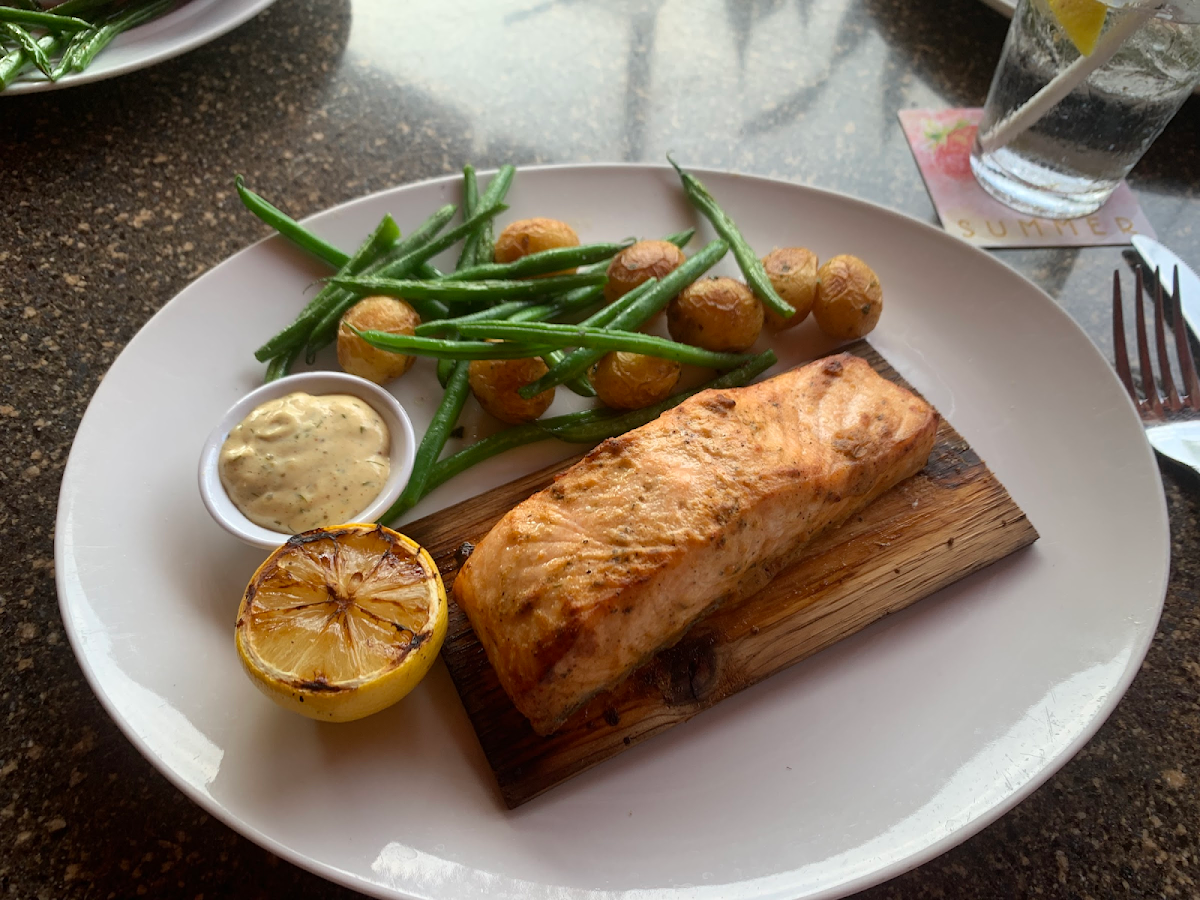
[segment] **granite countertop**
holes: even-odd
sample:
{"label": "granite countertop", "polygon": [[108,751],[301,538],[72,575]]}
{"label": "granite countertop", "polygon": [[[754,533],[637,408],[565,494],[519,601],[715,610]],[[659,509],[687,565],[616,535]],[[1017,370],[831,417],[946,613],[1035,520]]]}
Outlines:
{"label": "granite countertop", "polygon": [[[370,192],[478,165],[661,159],[668,149],[693,164],[781,177],[849,193],[933,222],[932,208],[895,118],[899,108],[981,105],[1005,33],[1005,19],[975,0],[931,4],[876,0],[755,0],[686,4],[647,0],[576,3],[530,0],[460,4],[450,13],[434,0],[395,4],[380,0],[281,0],[260,17],[186,56],[114,80],[53,93],[0,98],[0,372],[0,532],[5,550],[0,582],[4,726],[0,741],[0,892],[23,898],[353,896],[273,856],[202,812],[137,753],[94,698],[65,639],[56,599],[52,548],[58,487],[79,419],[108,366],[149,317],[192,279],[266,233],[237,203],[230,176],[241,171],[263,192],[302,216]],[[1107,724],[1064,769],[1002,819],[944,856],[860,895],[867,898],[1184,897],[1198,896],[1200,623],[1196,613],[1200,544],[1195,477],[1163,465],[1174,556],[1165,612],[1141,672]],[[1192,261],[1200,259],[1200,98],[1192,98],[1135,171],[1130,182],[1160,236]],[[1109,356],[1107,285],[1120,248],[1005,251],[999,257],[1046,289]]]}

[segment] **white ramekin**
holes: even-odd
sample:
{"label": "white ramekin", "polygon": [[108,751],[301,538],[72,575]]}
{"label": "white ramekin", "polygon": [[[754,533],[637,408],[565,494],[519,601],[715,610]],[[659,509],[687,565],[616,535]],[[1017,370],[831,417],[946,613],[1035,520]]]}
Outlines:
{"label": "white ramekin", "polygon": [[381,492],[370,505],[349,521],[372,522],[384,513],[398,497],[409,479],[414,463],[416,440],[409,417],[395,397],[378,385],[356,376],[337,372],[306,372],[285,377],[263,385],[247,394],[229,409],[211,432],[201,452],[198,471],[199,490],[205,506],[214,519],[231,534],[256,547],[272,550],[284,543],[292,535],[271,530],[252,522],[233,504],[220,481],[218,466],[220,451],[230,431],[254,409],[265,402],[300,390],[313,395],[348,394],[359,398],[371,406],[382,418],[390,434],[390,473]]}

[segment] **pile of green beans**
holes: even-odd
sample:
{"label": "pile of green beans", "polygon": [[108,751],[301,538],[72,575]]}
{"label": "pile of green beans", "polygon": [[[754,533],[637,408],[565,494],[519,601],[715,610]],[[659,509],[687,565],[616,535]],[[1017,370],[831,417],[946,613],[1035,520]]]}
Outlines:
{"label": "pile of green beans", "polygon": [[164,14],[176,4],[176,0],[69,0],[47,10],[34,0],[24,0],[16,5],[0,5],[0,90],[5,89],[30,69],[38,69],[49,81],[56,81],[68,74],[82,71],[120,34]]}
{"label": "pile of green beans", "polygon": [[[395,522],[434,489],[476,463],[514,447],[552,438],[580,444],[593,444],[641,425],[703,389],[735,387],[750,382],[777,361],[772,351],[757,355],[713,352],[637,331],[675,296],[732,251],[756,292],[761,290],[747,270],[744,256],[753,256],[736,226],[694,178],[677,167],[689,199],[709,217],[720,236],[659,280],[652,278],[609,305],[603,303],[609,261],[634,240],[547,250],[502,265],[493,261],[492,221],[501,212],[516,169],[502,166],[483,191],[473,167],[463,169],[462,222],[449,228],[459,209],[448,204],[435,212],[405,237],[388,215],[351,255],[318,237],[236,179],[237,191],[245,207],[286,239],[328,265],[334,272],[292,322],[256,350],[255,357],[267,365],[267,381],[286,375],[302,354],[311,363],[316,352],[335,338],[344,313],[366,295],[402,297],[423,319],[413,335],[347,328],[370,345],[391,352],[437,359],[439,380],[446,391],[417,449],[413,473],[396,502],[379,521]],[[470,390],[469,361],[543,357],[549,366],[546,375],[518,392],[527,398],[562,384],[585,396],[596,396],[585,373],[604,354],[619,350],[727,371],[701,387],[678,393],[653,406],[627,413],[595,408],[505,429],[443,459],[441,454],[462,413]],[[430,261],[459,242],[463,243],[453,272],[444,275]],[[695,233],[690,229],[664,238],[683,249]],[[103,0],[66,0],[80,11]],[[75,38],[58,35],[53,40],[69,42]],[[0,79],[4,78],[4,58],[0,58]]]}

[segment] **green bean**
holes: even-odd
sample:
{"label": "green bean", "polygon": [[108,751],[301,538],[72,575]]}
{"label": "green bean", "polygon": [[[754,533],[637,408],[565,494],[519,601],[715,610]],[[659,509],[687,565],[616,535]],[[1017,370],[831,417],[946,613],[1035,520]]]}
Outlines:
{"label": "green bean", "polygon": [[88,13],[112,5],[113,0],[65,0],[53,8],[54,14],[79,16],[83,13]]}
{"label": "green bean", "polygon": [[422,336],[442,336],[453,332],[460,323],[505,319],[517,312],[540,306],[549,307],[550,303],[538,303],[534,301],[518,299],[504,302],[480,311],[461,316],[424,323],[416,327],[415,334]]}
{"label": "green bean", "polygon": [[397,500],[381,517],[381,521],[388,522],[397,519],[415,505],[426,492],[425,487],[431,472],[442,452],[450,432],[457,422],[470,391],[468,377],[468,363],[460,361],[452,364],[453,369],[448,381],[445,394],[426,431],[416,452],[413,468],[406,486]]}
{"label": "green bean", "polygon": [[[563,385],[579,396],[587,398],[593,398],[597,396],[596,392],[586,374],[583,374],[564,380]],[[542,356],[548,370],[562,363],[566,358],[566,353],[562,350],[555,350]]]}
{"label": "green bean", "polygon": [[601,243],[569,247],[556,248],[527,255],[509,263],[492,263],[461,269],[445,277],[445,281],[470,281],[500,279],[516,279],[556,272],[609,259],[631,243]]}
{"label": "green bean", "polygon": [[7,34],[24,52],[31,63],[50,79],[54,81],[54,74],[47,53],[35,38],[26,30],[20,26],[9,23],[0,23],[0,33]]}
{"label": "green bean", "polygon": [[408,277],[422,264],[456,243],[481,223],[489,220],[508,208],[502,204],[494,207],[480,207],[475,214],[456,227],[401,256],[371,274],[387,279],[403,279]]}
{"label": "green bean", "polygon": [[[415,250],[433,240],[454,216],[457,208],[452,204],[446,204],[427,217],[417,228],[399,242],[389,251],[362,271],[361,275],[374,275],[397,266]],[[411,268],[406,270],[406,274],[415,273],[420,269],[424,261],[420,263],[404,263]]]}
{"label": "green bean", "polygon": [[490,360],[509,359],[518,359],[542,356],[555,348],[549,345],[516,343],[487,343],[476,341],[459,342],[445,339],[423,337],[372,330],[360,330],[348,325],[351,331],[373,346],[387,351],[440,359],[467,360],[482,359]]}
{"label": "green bean", "polygon": [[[264,363],[296,345],[303,345],[308,339],[314,327],[322,320],[329,305],[346,292],[326,286],[310,301],[293,322],[255,351],[255,358]],[[390,215],[385,215],[375,230],[342,267],[340,271],[350,273],[358,272],[394,244],[399,237],[399,229]]]}
{"label": "green bean", "polygon": [[7,22],[19,25],[43,28],[55,32],[71,32],[92,28],[92,23],[79,18],[59,15],[50,12],[27,10],[4,6],[0,6],[0,22]]}
{"label": "green bean", "polygon": [[[10,84],[33,63],[28,53],[19,47],[0,59],[0,91]],[[44,51],[47,57],[52,56],[63,42],[60,35],[46,35],[37,40],[38,46]]]}
{"label": "green bean", "polygon": [[546,321],[570,314],[585,312],[603,300],[599,293],[594,296],[589,296],[590,291],[602,292],[602,286],[569,292],[545,303],[533,305],[527,309],[513,313],[507,320],[513,322]]}
{"label": "green bean", "polygon": [[743,365],[696,388],[678,393],[652,406],[624,413],[615,413],[606,417],[580,421],[556,423],[552,419],[536,422],[560,440],[575,443],[597,443],[606,438],[621,434],[655,419],[664,412],[703,390],[714,389],[726,389],[745,385],[778,361],[773,351],[768,350],[749,358]]}
{"label": "green bean", "polygon": [[417,266],[414,272],[418,277],[424,280],[439,280],[445,278],[446,275],[429,262],[424,262]]}
{"label": "green bean", "polygon": [[8,86],[30,63],[28,57],[19,46],[0,56],[0,90]]}
{"label": "green bean", "polygon": [[[708,244],[677,268],[657,281],[647,281],[650,287],[640,286],[629,294],[635,295],[632,301],[622,298],[628,305],[619,306],[615,314],[603,309],[584,324],[594,327],[610,327],[617,330],[632,330],[640,326],[663,308],[681,290],[718,262],[729,249],[725,241],[718,239]],[[518,394],[527,399],[570,378],[584,374],[606,351],[591,349],[578,349],[568,355],[564,361],[535,382],[519,389]]]}
{"label": "green bean", "polygon": [[759,257],[749,245],[732,219],[722,209],[700,181],[682,169],[668,156],[668,160],[680,176],[687,196],[694,206],[708,218],[717,233],[727,241],[748,285],[766,306],[784,318],[793,316],[796,310],[778,295],[771,282]]}
{"label": "green bean", "polygon": [[[465,219],[473,215],[479,204],[478,184],[474,168],[469,164],[463,166],[463,213]],[[466,237],[455,268],[457,272],[475,264],[475,251],[478,231]]]}
{"label": "green bean", "polygon": [[417,335],[428,336],[440,336],[454,331],[459,323],[500,320],[515,321],[541,321],[553,319],[559,316],[581,311],[598,302],[598,297],[587,296],[594,289],[588,288],[569,292],[549,301],[540,302],[527,300],[517,300],[505,301],[489,308],[462,316],[423,323],[414,330]]}
{"label": "green bean", "polygon": [[683,249],[691,240],[695,233],[695,228],[689,228],[685,230],[668,235],[662,239],[676,245],[679,249]]}
{"label": "green bean", "polygon": [[294,244],[309,253],[323,260],[336,269],[342,268],[350,259],[349,255],[318,237],[257,194],[245,187],[243,176],[237,175],[234,180],[240,198],[244,206],[257,217]]}
{"label": "green bean", "polygon": [[106,22],[98,27],[93,35],[76,51],[71,61],[71,70],[82,71],[91,63],[97,54],[122,33],[146,22],[162,14],[174,4],[176,0],[157,0],[144,6],[128,8],[113,16]]}
{"label": "green bean", "polygon": [[431,470],[425,485],[425,493],[427,494],[462,472],[487,459],[514,448],[548,439],[552,436],[535,423],[511,427],[497,432],[438,462]]}
{"label": "green bean", "polygon": [[680,392],[651,407],[626,413],[615,413],[605,410],[587,410],[502,430],[437,463],[430,473],[424,488],[426,494],[475,465],[502,452],[552,437],[571,443],[593,444],[643,425],[692,396],[705,389],[727,389],[748,383],[776,362],[775,354],[769,350],[754,357],[744,365],[692,390]]}
{"label": "green bean", "polygon": [[452,358],[437,359],[436,366],[436,375],[440,385],[445,389],[449,384],[449,379],[455,367],[460,361]]}
{"label": "green bean", "polygon": [[655,336],[637,332],[573,325],[542,323],[476,322],[461,325],[458,330],[465,337],[484,339],[497,339],[554,346],[558,348],[579,347],[608,351],[623,351],[666,359],[682,363],[721,369],[733,368],[746,362],[749,356],[745,354],[717,352]]}
{"label": "green bean", "polygon": [[298,345],[283,352],[270,361],[265,377],[263,382],[268,383],[290,374],[291,368],[299,356],[303,346]]}
{"label": "green bean", "polygon": [[75,32],[64,47],[55,66],[50,79],[56,81],[71,71],[74,63],[85,44],[96,34],[97,28]]}
{"label": "green bean", "polygon": [[[510,187],[515,174],[515,166],[505,165],[500,167],[489,183],[480,200],[481,205],[500,203],[505,197]],[[490,220],[476,232],[473,264],[485,264],[493,262],[494,247],[493,224]]]}
{"label": "green bean", "polygon": [[493,301],[532,297],[559,293],[582,286],[603,284],[607,277],[601,274],[585,274],[548,277],[535,280],[478,281],[465,282],[408,280],[379,277],[333,277],[329,283],[358,293],[408,298],[412,297],[434,299],[449,303],[467,302],[481,299]]}

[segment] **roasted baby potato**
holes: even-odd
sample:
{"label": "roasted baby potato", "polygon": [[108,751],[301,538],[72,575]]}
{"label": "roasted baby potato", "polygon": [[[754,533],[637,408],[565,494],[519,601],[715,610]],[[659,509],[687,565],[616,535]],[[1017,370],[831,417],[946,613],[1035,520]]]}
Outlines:
{"label": "roasted baby potato", "polygon": [[859,258],[851,255],[840,255],[827,260],[818,271],[819,285],[812,313],[820,329],[829,336],[844,339],[860,338],[875,328],[882,310],[883,300],[881,285],[874,271]]}
{"label": "roasted baby potato", "polygon": [[360,330],[372,330],[411,335],[422,320],[414,309],[402,299],[380,296],[371,296],[363,299],[346,311],[339,324],[337,340],[337,358],[344,371],[382,385],[405,374],[416,360],[413,356],[386,351],[372,346],[351,331],[348,325]]}
{"label": "roasted baby potato", "polygon": [[806,248],[777,248],[761,260],[768,277],[779,296],[795,310],[794,315],[786,318],[764,306],[764,323],[768,331],[776,332],[791,328],[801,323],[809,314],[816,298],[818,282],[818,257]]}
{"label": "roasted baby potato", "polygon": [[638,242],[621,251],[611,261],[607,270],[608,280],[604,288],[605,301],[610,304],[651,278],[662,278],[683,263],[687,257],[680,249],[668,241],[649,240]]}
{"label": "roasted baby potato", "polygon": [[710,277],[694,282],[669,302],[667,310],[668,330],[674,340],[715,351],[741,352],[752,346],[758,338],[763,322],[763,306],[746,284],[728,277]]}
{"label": "roasted baby potato", "polygon": [[534,357],[508,360],[474,360],[469,363],[468,377],[471,389],[485,411],[501,421],[511,424],[521,424],[533,421],[540,417],[553,402],[555,392],[553,388],[538,394],[527,401],[517,393],[520,388],[535,381],[547,372],[548,368],[542,359]]}
{"label": "roasted baby potato", "polygon": [[681,367],[677,362],[630,352],[615,351],[606,354],[589,370],[589,379],[602,403],[611,408],[625,410],[641,409],[657,403],[670,395],[680,377]]}
{"label": "roasted baby potato", "polygon": [[[508,263],[533,253],[557,248],[578,246],[580,241],[575,231],[563,221],[546,218],[531,218],[512,222],[503,229],[495,241],[493,260],[498,263]],[[558,275],[575,273],[574,267],[550,274]]]}

